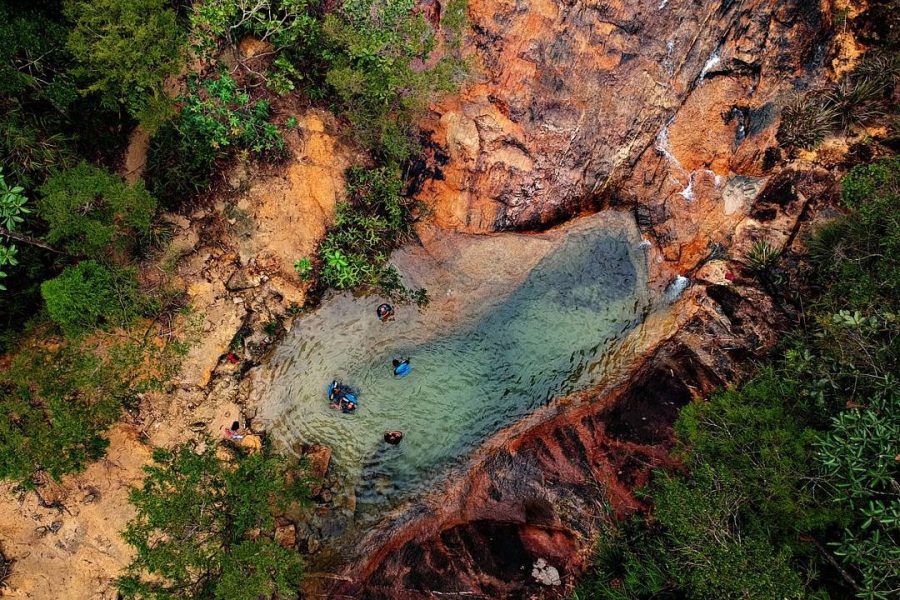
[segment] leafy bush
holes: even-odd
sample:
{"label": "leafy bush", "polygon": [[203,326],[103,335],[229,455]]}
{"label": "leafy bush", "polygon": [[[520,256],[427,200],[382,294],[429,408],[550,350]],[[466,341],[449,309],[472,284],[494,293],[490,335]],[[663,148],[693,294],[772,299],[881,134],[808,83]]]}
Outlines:
{"label": "leafy bush", "polygon": [[278,159],[284,156],[284,141],[277,126],[269,122],[270,106],[265,100],[251,101],[250,96],[226,73],[217,77],[201,81],[194,76],[188,79],[188,94],[180,100],[184,105],[178,119],[162,128],[152,138],[148,156],[148,180],[151,191],[169,208],[177,208],[186,200],[208,188],[217,160],[226,157],[231,149],[247,150],[259,158]]}
{"label": "leafy bush", "polygon": [[80,63],[77,73],[92,80],[86,91],[98,91],[108,105],[125,105],[130,113],[152,126],[158,125],[166,113],[165,107],[169,102],[164,91],[163,81],[180,70],[185,36],[178,23],[175,13],[165,0],[65,0],[65,13],[75,25],[69,35],[67,47]]}
{"label": "leafy bush", "polygon": [[895,56],[875,54],[863,60],[856,70],[826,89],[814,90],[796,94],[787,103],[782,111],[777,139],[782,146],[812,149],[824,140],[825,136],[836,130],[848,131],[854,127],[864,126],[897,110],[891,99],[900,71],[900,62]]}
{"label": "leafy bush", "polygon": [[186,446],[171,451],[157,450],[154,454],[155,465],[145,467],[147,476],[142,486],[131,491],[130,499],[138,514],[128,525],[123,537],[136,549],[136,556],[118,582],[123,598],[147,599],[151,598],[241,600],[248,597],[297,598],[302,564],[299,554],[274,542],[275,514],[292,502],[302,500],[307,494],[304,479],[290,473],[285,459],[279,456],[259,454],[236,457],[234,464],[218,458],[216,446],[209,440],[206,449],[199,453]]}
{"label": "leafy bush", "polygon": [[[16,231],[24,220],[22,215],[30,213],[30,209],[26,208],[27,198],[23,195],[24,189],[20,186],[11,186],[7,184],[0,167],[0,279],[6,278],[8,274],[2,269],[7,266],[14,266],[18,264],[17,256],[18,252],[16,245],[4,239],[14,235]],[[0,291],[6,291],[5,286],[0,282]]]}
{"label": "leafy bush", "polygon": [[260,157],[279,158],[284,152],[284,142],[276,126],[268,122],[271,106],[264,100],[250,101],[249,94],[239,89],[237,83],[229,75],[223,74],[216,78],[212,78],[199,82],[195,77],[188,80],[188,95],[181,99],[184,103],[179,122],[179,128],[182,134],[189,139],[203,142],[217,149],[225,149],[232,145],[248,150]]}
{"label": "leafy bush", "polygon": [[148,310],[147,302],[138,295],[133,271],[125,269],[110,269],[90,259],[66,268],[60,275],[41,284],[41,291],[50,318],[59,325],[68,337],[77,337],[103,325],[124,327],[130,324],[134,318]]}
{"label": "leafy bush", "polygon": [[854,523],[845,529],[842,538],[835,544],[835,554],[858,569],[862,577],[861,589],[866,591],[866,597],[889,598],[900,586],[900,470],[897,464],[900,453],[900,396],[897,392],[897,381],[893,380],[891,388],[865,402],[864,406],[843,412],[834,417],[830,431],[821,439],[819,447],[820,458],[827,474],[835,486],[841,503],[845,503],[855,516]]}
{"label": "leafy bush", "polygon": [[900,158],[894,157],[871,164],[857,166],[842,180],[842,198],[846,206],[854,211],[853,218],[837,220],[820,231],[812,243],[813,261],[817,269],[817,278],[824,290],[824,300],[830,304],[833,312],[841,308],[855,308],[865,311],[897,305],[897,300],[900,296]]}
{"label": "leafy bush", "polygon": [[354,167],[347,171],[347,188],[351,202],[339,204],[333,228],[329,231],[320,247],[320,255],[323,265],[321,274],[324,284],[340,289],[346,289],[364,285],[387,287],[399,286],[399,278],[396,273],[387,263],[390,250],[411,233],[412,210],[413,202],[402,195],[402,182],[398,167],[383,167],[370,169]]}
{"label": "leafy bush", "polygon": [[344,109],[354,128],[355,137],[374,152],[383,163],[401,162],[410,156],[415,148],[414,132],[416,119],[438,93],[452,90],[462,77],[461,63],[447,56],[430,68],[422,68],[435,46],[434,32],[422,15],[413,13],[414,1],[352,0],[344,3],[340,12],[326,17],[322,27],[328,48],[324,53],[330,65],[325,79],[341,101]]}
{"label": "leafy bush", "polygon": [[825,136],[832,131],[836,124],[838,118],[833,108],[823,106],[818,97],[810,93],[801,93],[796,95],[787,103],[782,112],[780,125],[777,134],[777,139],[782,146],[812,149],[824,140]]}
{"label": "leafy bush", "polygon": [[318,23],[311,11],[308,0],[207,0],[195,10],[191,17],[193,30],[199,37],[198,48],[205,52],[216,49],[220,39],[233,46],[245,36],[252,36],[260,40],[272,43],[275,50],[307,43],[309,37],[317,30]]}
{"label": "leafy bush", "polygon": [[39,189],[43,196],[38,203],[38,214],[50,225],[45,239],[52,244],[61,244],[70,254],[95,258],[126,258],[140,237],[148,232],[156,207],[156,200],[147,193],[142,182],[127,184],[121,178],[93,165],[84,162],[74,168],[56,173]]}

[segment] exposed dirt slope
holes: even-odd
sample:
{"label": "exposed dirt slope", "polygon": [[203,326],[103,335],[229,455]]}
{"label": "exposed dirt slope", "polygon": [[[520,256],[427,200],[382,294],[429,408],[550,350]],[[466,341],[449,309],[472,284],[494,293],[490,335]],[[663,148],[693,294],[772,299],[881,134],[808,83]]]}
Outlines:
{"label": "exposed dirt slope", "polygon": [[[291,267],[294,260],[313,253],[344,192],[343,171],[358,157],[336,137],[336,124],[328,113],[312,111],[297,115],[300,126],[287,136],[290,158],[285,166],[253,174],[249,165],[238,165],[228,175],[226,189],[189,217],[169,215],[175,236],[166,254],[143,274],[149,278],[163,269],[173,273],[176,284],[186,290],[192,311],[174,327],[194,341],[179,373],[164,392],[146,394],[137,413],[111,431],[108,455],[81,474],[41,486],[38,492],[18,492],[7,484],[0,492],[0,548],[15,563],[2,596],[43,600],[103,600],[116,598],[113,581],[130,559],[130,549],[119,536],[133,511],[127,501],[127,488],[139,482],[153,446],[169,446],[210,434],[217,439],[231,421],[254,416],[253,406],[245,410],[246,386],[237,375],[259,361],[281,326],[289,326],[293,307],[303,306],[306,291]],[[275,331],[264,329],[267,323],[281,323]],[[225,359],[231,349],[238,364]],[[241,330],[239,343],[231,343]]]}

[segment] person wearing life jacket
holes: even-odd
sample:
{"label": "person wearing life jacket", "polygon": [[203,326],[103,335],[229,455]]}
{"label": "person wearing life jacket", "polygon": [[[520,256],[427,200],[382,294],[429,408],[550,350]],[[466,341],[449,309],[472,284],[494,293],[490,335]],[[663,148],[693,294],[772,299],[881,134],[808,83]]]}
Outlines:
{"label": "person wearing life jacket", "polygon": [[353,394],[347,393],[342,398],[340,402],[340,407],[342,412],[346,414],[350,414],[354,413],[357,409],[358,404],[356,398]]}
{"label": "person wearing life jacket", "polygon": [[331,408],[336,409],[340,409],[343,413],[348,414],[355,412],[358,406],[358,401],[356,396],[350,388],[335,380],[333,380],[328,389],[328,396]]}
{"label": "person wearing life jacket", "polygon": [[393,319],[394,315],[394,309],[389,303],[383,303],[376,308],[376,314],[379,320],[383,322],[388,321]]}
{"label": "person wearing life jacket", "polygon": [[393,359],[392,363],[393,367],[393,372],[394,376],[399,377],[403,377],[409,374],[411,368],[410,359],[406,358],[401,360],[399,359]]}

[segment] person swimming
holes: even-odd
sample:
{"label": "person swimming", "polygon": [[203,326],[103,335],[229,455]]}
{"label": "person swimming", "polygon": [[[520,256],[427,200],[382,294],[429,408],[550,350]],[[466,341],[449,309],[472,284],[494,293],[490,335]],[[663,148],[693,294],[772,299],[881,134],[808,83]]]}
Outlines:
{"label": "person swimming", "polygon": [[358,409],[358,400],[354,392],[348,387],[334,379],[329,386],[328,391],[328,396],[330,403],[330,407],[334,409],[339,409],[345,414],[353,413]]}
{"label": "person swimming", "polygon": [[401,377],[408,375],[411,369],[410,358],[406,358],[401,360],[397,359],[393,359],[392,363],[394,376]]}
{"label": "person swimming", "polygon": [[389,444],[394,445],[398,445],[403,438],[403,433],[399,431],[386,431],[384,434],[384,441]]}
{"label": "person swimming", "polygon": [[394,309],[389,303],[383,303],[377,307],[376,312],[378,319],[383,322],[393,319],[394,315]]}
{"label": "person swimming", "polygon": [[340,407],[342,412],[346,414],[350,414],[355,412],[358,405],[355,397],[351,394],[347,394],[341,398],[340,403]]}

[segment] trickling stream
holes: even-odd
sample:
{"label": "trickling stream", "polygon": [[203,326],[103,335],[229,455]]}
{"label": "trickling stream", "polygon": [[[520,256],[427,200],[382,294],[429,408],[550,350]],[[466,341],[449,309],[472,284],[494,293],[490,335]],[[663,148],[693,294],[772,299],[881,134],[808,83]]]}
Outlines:
{"label": "trickling stream", "polygon": [[[382,324],[374,316],[380,298],[338,294],[326,299],[316,311],[300,319],[270,360],[262,413],[276,439],[287,447],[295,442],[324,444],[333,449],[333,464],[356,490],[357,513],[373,516],[427,484],[495,432],[553,399],[600,380],[614,365],[618,344],[644,317],[649,306],[644,248],[631,220],[620,215],[596,215],[567,228],[540,235],[469,236],[445,233],[422,248],[407,248],[394,254],[394,263],[409,282],[427,287],[434,300],[424,312],[410,306],[398,306],[396,321]],[[329,408],[325,388],[335,377],[359,391],[360,406],[356,414],[346,415]],[[391,358],[402,356],[412,358],[412,373],[403,379],[391,376]],[[384,430],[401,430],[405,436],[400,446],[389,446],[381,440]]]}

